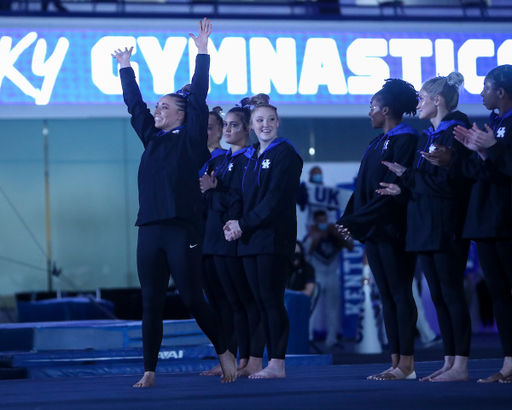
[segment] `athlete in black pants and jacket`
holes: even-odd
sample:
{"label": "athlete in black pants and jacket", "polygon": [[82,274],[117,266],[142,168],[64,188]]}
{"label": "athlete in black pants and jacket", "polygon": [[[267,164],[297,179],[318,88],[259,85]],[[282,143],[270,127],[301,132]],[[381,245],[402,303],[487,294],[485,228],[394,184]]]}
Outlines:
{"label": "athlete in black pants and jacket", "polygon": [[210,161],[207,174],[201,178],[201,189],[203,193],[203,202],[208,209],[204,247],[204,252],[213,255],[216,270],[222,289],[215,288],[214,292],[220,299],[224,293],[234,312],[234,324],[240,360],[238,368],[238,376],[249,376],[262,370],[262,358],[265,346],[264,336],[259,308],[246,276],[243,264],[243,259],[237,255],[237,241],[228,242],[224,238],[223,227],[229,219],[230,191],[234,184],[234,179],[239,167],[245,167],[246,159],[244,153],[249,141],[251,111],[249,107],[235,106],[225,116],[223,129],[225,141],[232,147],[223,157]]}
{"label": "athlete in black pants and jacket", "polygon": [[162,315],[170,273],[185,304],[215,347],[224,370],[224,382],[236,380],[236,359],[227,349],[223,336],[219,331],[219,318],[204,299],[201,284],[201,195],[197,176],[200,168],[209,157],[207,137],[208,109],[205,102],[209,79],[209,57],[207,53],[207,42],[212,29],[209,20],[204,19],[201,23],[198,37],[192,36],[199,51],[196,61],[196,68],[188,99],[180,92],[161,97],[152,116],[142,98],[130,62],[131,50],[117,50],[113,56],[119,61],[124,100],[132,117],[131,122],[145,148],[141,160],[138,177],[139,195],[139,211],[136,224],[139,228],[137,252],[137,265],[143,300],[143,347],[145,374],[135,387],[148,387],[154,385],[156,364],[163,334]]}
{"label": "athlete in black pants and jacket", "polygon": [[512,382],[512,322],[509,317],[512,310],[512,241],[512,203],[511,199],[512,155],[512,65],[503,65],[493,69],[487,74],[481,94],[485,107],[492,111],[484,132],[475,125],[469,130],[457,127],[454,135],[470,149],[477,151],[470,160],[462,161],[444,147],[440,147],[438,155],[428,158],[438,165],[449,167],[450,171],[467,175],[476,180],[472,191],[464,233],[465,237],[475,240],[479,259],[493,303],[494,313],[504,353],[504,362],[500,371],[486,378],[480,379],[479,382]]}
{"label": "athlete in black pants and jacket", "polygon": [[269,104],[268,96],[261,94],[248,100],[246,104],[255,106],[252,113],[251,125],[259,141],[245,152],[245,167],[237,167],[237,188],[233,188],[234,200],[230,211],[232,218],[224,228],[227,241],[240,238],[237,249],[238,255],[243,257],[244,266],[248,280],[259,307],[265,333],[269,363],[265,369],[248,377],[260,378],[285,377],[285,359],[289,330],[288,316],[284,304],[284,294],[295,249],[297,223],[295,202],[300,180],[303,162],[292,144],[287,140],[277,137],[279,122],[276,108]]}
{"label": "athlete in black pants and jacket", "polygon": [[383,128],[384,132],[372,141],[364,154],[356,181],[355,189],[344,214],[337,222],[339,231],[364,243],[368,261],[382,298],[384,319],[392,358],[392,367],[380,374],[369,376],[372,380],[392,380],[417,377],[414,368],[414,343],[417,313],[412,291],[412,284],[415,270],[416,254],[405,251],[406,213],[406,202],[379,195],[376,191],[383,186],[396,183],[400,178],[383,165],[382,160],[412,165],[418,138],[417,132],[401,120],[404,114],[415,114],[418,101],[418,93],[411,84],[399,79],[388,79],[380,91],[375,94],[371,100],[369,114],[373,128]]}
{"label": "athlete in black pants and jacket", "polygon": [[454,111],[458,104],[459,88],[463,82],[461,73],[452,73],[446,77],[437,77],[427,81],[420,90],[418,110],[420,119],[430,119],[432,126],[421,135],[418,142],[418,150],[412,167],[405,167],[396,163],[384,162],[388,167],[399,176],[409,195],[407,215],[406,251],[418,252],[420,262],[426,277],[437,314],[445,351],[445,363],[442,369],[420,380],[429,381],[442,381],[465,380],[469,378],[467,367],[470,348],[471,328],[469,312],[464,291],[464,275],[470,242],[461,238],[471,186],[471,182],[463,178],[456,178],[447,171],[431,164],[423,158],[422,153],[435,150],[435,143],[454,147],[463,158],[469,157],[470,151],[453,139],[453,130],[458,124],[469,128],[470,124],[466,115],[458,111]]}

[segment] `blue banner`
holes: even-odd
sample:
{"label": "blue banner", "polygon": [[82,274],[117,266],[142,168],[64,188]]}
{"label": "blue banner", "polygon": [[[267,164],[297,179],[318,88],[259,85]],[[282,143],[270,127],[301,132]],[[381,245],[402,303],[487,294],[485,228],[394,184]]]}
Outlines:
{"label": "blue banner", "polygon": [[[439,73],[445,75],[455,69],[464,74],[466,91],[461,96],[461,104],[481,104],[480,94],[485,74],[499,64],[512,63],[512,33],[422,32],[418,32],[298,31],[214,31],[208,51],[212,54],[210,100],[219,103],[234,103],[244,96],[261,92],[268,93],[276,104],[302,105],[313,104],[366,104],[387,77],[404,78],[419,88],[423,82]],[[116,48],[134,47],[133,63],[144,99],[156,102],[161,95],[177,90],[189,82],[195,59],[196,48],[185,31],[117,29],[113,30],[0,28],[0,105],[100,105],[123,104],[117,63],[110,54]]]}

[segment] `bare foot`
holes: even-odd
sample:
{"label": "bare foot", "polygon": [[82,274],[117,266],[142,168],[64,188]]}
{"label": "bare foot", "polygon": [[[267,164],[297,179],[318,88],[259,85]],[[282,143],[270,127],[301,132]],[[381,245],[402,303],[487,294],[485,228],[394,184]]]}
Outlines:
{"label": "bare foot", "polygon": [[262,358],[260,358],[250,357],[249,360],[244,368],[238,370],[238,377],[248,377],[262,371]]}
{"label": "bare foot", "polygon": [[228,349],[224,353],[219,355],[219,359],[221,368],[222,368],[223,376],[221,380],[222,383],[227,383],[235,381],[237,377],[237,373],[236,358]]}
{"label": "bare foot", "polygon": [[255,374],[249,376],[250,379],[275,378],[282,378],[286,377],[285,368],[285,360],[281,359],[271,359],[268,364],[266,368]]}
{"label": "bare foot", "polygon": [[151,387],[155,386],[155,372],[150,371],[146,371],[141,379],[132,387],[142,388],[147,387]]}
{"label": "bare foot", "polygon": [[432,381],[432,379],[446,372],[452,368],[455,361],[455,357],[453,356],[445,356],[444,360],[444,364],[442,368],[433,373],[426,377],[420,378],[419,380],[423,382],[424,381],[428,381],[428,382]]}
{"label": "bare foot", "polygon": [[203,376],[222,376],[223,374],[220,364],[207,371],[201,372],[200,375]]}
{"label": "bare foot", "polygon": [[477,380],[477,382],[482,383],[488,383],[497,382],[503,379],[508,378],[500,372],[498,372],[486,378],[484,378]]}
{"label": "bare foot", "polygon": [[379,374],[377,374],[371,375],[366,378],[369,380],[376,380],[376,378],[384,375],[390,372],[395,368],[391,367],[390,368]]}
{"label": "bare foot", "polygon": [[439,382],[460,381],[465,381],[469,380],[469,374],[467,368],[463,369],[452,367],[451,369],[431,379],[432,382]]}
{"label": "bare foot", "polygon": [[499,380],[499,383],[512,383],[512,376],[510,376]]}

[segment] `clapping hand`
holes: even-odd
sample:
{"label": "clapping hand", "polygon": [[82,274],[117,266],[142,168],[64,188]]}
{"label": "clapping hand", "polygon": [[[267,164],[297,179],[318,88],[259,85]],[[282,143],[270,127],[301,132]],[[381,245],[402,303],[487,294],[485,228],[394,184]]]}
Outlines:
{"label": "clapping hand", "polygon": [[399,176],[400,178],[407,168],[399,164],[395,163],[388,162],[386,161],[382,161],[382,164],[386,166],[394,173],[398,176]]}
{"label": "clapping hand", "polygon": [[352,235],[351,234],[349,230],[342,225],[336,224],[335,226],[338,231],[343,237],[346,240],[350,239]]}
{"label": "clapping hand", "polygon": [[401,189],[397,184],[380,182],[379,185],[383,186],[385,188],[376,189],[378,190],[374,191],[382,195],[388,195],[395,196],[400,194],[401,193]]}
{"label": "clapping hand", "polygon": [[215,177],[215,171],[212,171],[211,175],[205,174],[200,178],[200,188],[202,193],[210,189],[212,189],[216,188],[217,184],[217,180]]}
{"label": "clapping hand", "polygon": [[434,144],[436,149],[431,152],[420,151],[420,154],[428,161],[434,165],[442,167],[447,167],[449,163],[452,156],[453,150],[452,148],[440,145]]}

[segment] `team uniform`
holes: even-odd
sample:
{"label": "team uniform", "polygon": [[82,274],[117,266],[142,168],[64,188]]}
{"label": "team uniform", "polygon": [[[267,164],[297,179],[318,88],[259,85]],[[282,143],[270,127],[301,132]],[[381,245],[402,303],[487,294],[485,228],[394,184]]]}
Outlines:
{"label": "team uniform", "polygon": [[214,170],[217,181],[217,187],[203,192],[203,203],[208,211],[205,230],[204,254],[212,257],[217,278],[210,280],[213,293],[217,295],[218,299],[225,297],[232,315],[233,329],[227,329],[228,335],[231,330],[236,337],[240,359],[247,359],[251,357],[262,357],[264,349],[264,337],[261,327],[261,319],[257,304],[246,277],[242,259],[237,256],[237,241],[225,241],[223,227],[229,219],[229,207],[230,201],[229,192],[232,185],[236,167],[243,167],[243,161],[245,149],[241,149],[232,154],[231,149],[222,156],[218,156],[209,163],[207,171],[210,175]]}
{"label": "team uniform", "polygon": [[433,152],[436,144],[454,148],[462,158],[468,158],[471,152],[454,139],[453,131],[456,126],[471,127],[466,114],[456,111],[445,116],[435,131],[432,126],[419,137],[418,150],[413,165],[404,172],[401,178],[403,185],[409,190],[410,196],[407,209],[407,224],[406,247],[408,251],[417,252],[427,281],[436,310],[445,350],[446,356],[469,356],[471,329],[469,312],[463,286],[464,276],[470,241],[461,239],[472,182],[464,178],[455,176],[446,169],[435,166],[423,158],[419,151]]}
{"label": "team uniform", "polygon": [[476,242],[478,256],[493,303],[493,309],[504,352],[504,356],[508,357],[512,356],[512,323],[508,316],[512,309],[512,297],[511,293],[512,281],[512,202],[511,198],[512,166],[512,109],[499,118],[493,111],[488,122],[498,142],[487,150],[488,158],[484,161],[476,153],[470,160],[456,166],[457,161],[453,162],[451,169],[460,168],[463,173],[476,180],[472,191],[464,233],[464,237],[472,239]]}
{"label": "team uniform", "polygon": [[406,216],[406,203],[391,196],[384,196],[374,192],[381,187],[380,182],[400,184],[400,178],[383,165],[381,161],[395,162],[407,167],[411,166],[415,155],[418,138],[416,131],[405,123],[401,123],[386,134],[382,134],[372,140],[363,157],[356,181],[355,189],[344,214],[337,223],[347,228],[355,239],[364,242],[368,261],[381,295],[383,306],[383,312],[391,354],[414,355],[414,342],[417,313],[412,292],[412,283],[414,275],[416,255],[405,251]]}
{"label": "team uniform", "polygon": [[237,246],[237,255],[243,258],[244,266],[250,286],[256,298],[264,328],[269,358],[285,359],[289,329],[288,317],[284,304],[284,293],[295,248],[297,231],[296,210],[296,199],[303,162],[293,145],[286,139],[276,138],[260,156],[258,142],[244,152],[244,166],[237,168],[235,184],[232,190],[232,202],[230,208],[231,219],[238,220],[242,233]]}
{"label": "team uniform", "polygon": [[219,331],[219,321],[215,312],[204,300],[201,285],[201,193],[199,188],[198,171],[210,156],[207,146],[208,109],[205,101],[208,90],[210,56],[200,53],[196,58],[196,67],[187,109],[187,123],[168,132],[157,129],[154,125],[154,119],[143,100],[132,68],[121,68],[120,73],[124,100],[131,115],[131,124],[144,145],[138,176],[139,198],[139,210],[136,224],[139,228],[137,251],[137,265],[143,300],[143,342],[144,366],[146,371],[155,371],[159,351],[163,335],[162,316],[170,274],[173,278],[183,301],[202,329],[212,342],[218,354],[225,353],[226,345]]}

